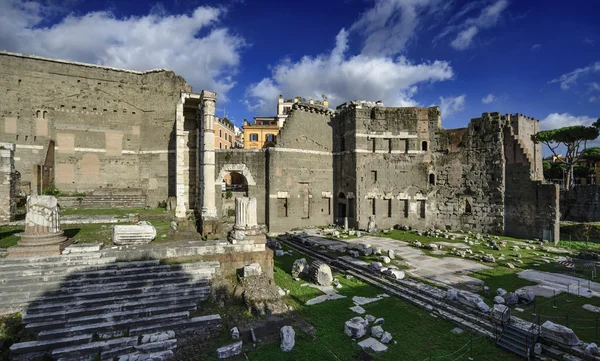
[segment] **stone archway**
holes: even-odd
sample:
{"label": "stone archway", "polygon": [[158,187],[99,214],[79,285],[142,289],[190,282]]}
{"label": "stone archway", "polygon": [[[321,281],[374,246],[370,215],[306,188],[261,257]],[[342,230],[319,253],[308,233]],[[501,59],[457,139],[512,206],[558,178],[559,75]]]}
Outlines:
{"label": "stone archway", "polygon": [[255,178],[252,175],[249,168],[244,164],[224,164],[221,168],[215,180],[215,184],[219,184],[223,185],[225,176],[229,173],[237,173],[245,177],[248,186],[255,186],[256,184]]}
{"label": "stone archway", "polygon": [[224,177],[220,180],[222,185],[221,190],[221,216],[230,218],[235,216],[235,199],[239,197],[248,197],[248,180],[243,174],[236,172],[229,172],[224,175]]}

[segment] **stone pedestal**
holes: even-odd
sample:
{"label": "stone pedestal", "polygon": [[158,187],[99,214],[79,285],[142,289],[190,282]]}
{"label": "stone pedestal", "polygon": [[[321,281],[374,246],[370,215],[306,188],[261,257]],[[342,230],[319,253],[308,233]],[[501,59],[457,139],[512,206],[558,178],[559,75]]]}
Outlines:
{"label": "stone pedestal", "polygon": [[241,197],[236,199],[235,212],[235,224],[227,239],[233,244],[243,240],[246,241],[251,241],[256,244],[259,243],[266,243],[266,237],[260,228],[257,222],[256,205],[256,198]]}
{"label": "stone pedestal", "polygon": [[60,228],[60,213],[57,201],[54,196],[38,195],[34,195],[28,197],[26,206],[27,210],[25,222],[25,230],[20,239],[17,245],[8,249],[8,257],[22,257],[35,256],[60,255],[64,249],[71,243],[67,239]]}

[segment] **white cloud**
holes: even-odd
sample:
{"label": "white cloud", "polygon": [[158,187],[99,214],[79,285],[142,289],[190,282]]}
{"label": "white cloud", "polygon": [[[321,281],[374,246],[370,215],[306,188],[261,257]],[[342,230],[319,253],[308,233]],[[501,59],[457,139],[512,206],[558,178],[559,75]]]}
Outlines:
{"label": "white cloud", "polygon": [[[508,0],[498,0],[482,8],[481,12],[476,16],[465,19],[460,24],[447,26],[441,34],[433,40],[436,41],[453,33],[454,39],[449,43],[455,50],[464,50],[471,47],[475,38],[481,31],[495,26],[500,22],[502,14],[509,4]],[[458,18],[463,16],[488,3],[481,1],[482,2],[469,3],[454,17],[453,22],[457,22]]]}
{"label": "white cloud", "polygon": [[491,93],[486,96],[487,97],[482,98],[482,103],[487,104],[489,104],[497,100],[497,99],[493,93]]}
{"label": "white cloud", "polygon": [[589,90],[592,91],[600,91],[600,84],[597,82],[593,82],[587,85],[589,85]]}
{"label": "white cloud", "polygon": [[465,109],[466,95],[462,93],[462,95],[455,97],[449,97],[445,98],[440,96],[440,107],[441,113],[443,117],[448,117],[450,114],[462,111]]}
{"label": "white cloud", "polygon": [[92,12],[81,15],[69,14],[50,27],[43,26],[44,20],[54,10],[32,1],[24,2],[17,0],[0,0],[0,49],[38,55],[137,70],[167,68],[182,76],[197,90],[204,88],[219,92],[221,100],[236,83],[232,80],[240,60],[240,52],[244,45],[244,39],[217,25],[226,12],[222,8],[208,7],[198,7],[190,14],[167,15],[163,9],[156,8],[147,15],[141,16],[117,17],[109,11]]}
{"label": "white cloud", "polygon": [[419,25],[419,15],[432,9],[439,13],[443,13],[447,9],[442,0],[378,0],[373,7],[363,13],[359,18],[349,29],[350,32],[357,33],[364,38],[362,54],[369,55],[391,55],[396,54],[402,51],[409,40],[415,36],[415,31]]}
{"label": "white cloud", "polygon": [[589,99],[589,102],[592,103],[596,102],[598,100],[595,96],[591,96]]}
{"label": "white cloud", "polygon": [[568,113],[551,113],[544,119],[540,121],[540,126],[542,130],[547,130],[570,126],[579,125],[591,126],[592,123],[596,121],[596,119],[588,116],[574,116]]}
{"label": "white cloud", "polygon": [[402,56],[395,58],[386,56],[348,55],[348,32],[343,28],[336,37],[336,44],[330,53],[303,57],[299,61],[284,60],[272,68],[271,76],[251,85],[247,90],[245,103],[249,109],[270,112],[277,95],[282,94],[288,97],[300,95],[306,98],[320,98],[321,94],[327,95],[331,105],[334,106],[346,101],[358,99],[365,100],[382,100],[386,106],[413,106],[417,104],[413,97],[418,89],[417,84],[447,80],[453,78],[453,71],[449,63],[442,61],[425,62],[416,64]]}
{"label": "white cloud", "polygon": [[542,45],[540,44],[534,44],[531,49],[532,51],[536,51],[540,49]]}
{"label": "white cloud", "polygon": [[598,61],[586,67],[576,69],[568,73],[566,73],[557,78],[550,81],[549,83],[560,83],[561,89],[566,90],[575,84],[577,80],[580,76],[586,75],[590,73],[600,72],[600,61]]}
{"label": "white cloud", "polygon": [[584,38],[583,42],[589,45],[593,46],[594,44],[594,40],[591,39],[586,37],[587,38]]}

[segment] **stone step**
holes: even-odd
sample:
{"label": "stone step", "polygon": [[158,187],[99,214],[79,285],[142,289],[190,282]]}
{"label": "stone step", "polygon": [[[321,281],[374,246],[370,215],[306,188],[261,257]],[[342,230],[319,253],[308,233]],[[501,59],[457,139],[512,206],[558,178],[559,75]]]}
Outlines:
{"label": "stone step", "polygon": [[2,286],[2,292],[8,292],[9,288],[13,286],[18,286],[25,287],[32,284],[39,285],[43,284],[60,286],[61,289],[67,287],[82,286],[88,284],[105,284],[112,283],[117,279],[122,282],[128,282],[145,279],[149,277],[155,279],[169,277],[176,277],[188,275],[192,277],[198,274],[209,274],[214,273],[214,269],[204,269],[206,268],[181,270],[173,267],[163,267],[165,268],[155,270],[147,269],[135,269],[100,271],[76,273],[66,275],[50,275],[14,278],[1,282]]}
{"label": "stone step", "polygon": [[187,304],[191,303],[196,304],[206,299],[210,293],[210,286],[205,286],[202,291],[189,295],[183,294],[179,295],[169,294],[168,298],[162,293],[152,295],[150,299],[145,295],[141,298],[137,300],[121,299],[110,298],[101,304],[96,302],[92,303],[77,303],[63,304],[55,305],[60,307],[58,311],[55,309],[49,312],[29,313],[23,315],[22,322],[25,324],[45,322],[56,320],[65,320],[69,318],[88,316],[97,314],[103,312],[113,312],[128,311],[156,307],[166,307],[170,305]]}
{"label": "stone step", "polygon": [[[127,330],[133,328],[138,328],[150,325],[155,325],[163,323],[167,321],[176,323],[181,322],[185,322],[187,317],[189,317],[189,312],[184,312],[168,313],[128,320],[110,321],[107,322],[67,327],[61,329],[41,331],[38,335],[38,340],[41,341],[67,337],[78,334],[97,333],[105,333],[113,331],[118,331]],[[131,331],[130,330],[130,335],[136,336]]]}
{"label": "stone step", "polygon": [[117,360],[119,361],[140,360],[146,360],[157,361],[172,360],[173,356],[173,351],[170,350],[166,351],[162,351],[154,353],[148,354],[137,352],[120,356]]}
{"label": "stone step", "polygon": [[74,336],[44,340],[22,342],[13,344],[10,348],[10,352],[15,355],[48,350],[52,349],[84,344],[89,343],[92,339],[92,333],[87,334],[81,334]]}
{"label": "stone step", "polygon": [[117,272],[121,271],[128,272],[139,272],[140,269],[152,269],[152,267],[160,266],[160,260],[149,260],[147,261],[139,261],[123,262],[105,263],[90,266],[84,265],[72,266],[61,268],[54,267],[30,269],[17,269],[13,270],[9,269],[4,269],[0,275],[0,282],[19,277],[52,276],[86,274],[100,272]]}
{"label": "stone step", "polygon": [[7,258],[0,260],[0,268],[7,266],[14,265],[16,266],[26,264],[33,264],[46,263],[53,264],[63,262],[74,262],[95,259],[99,259],[103,255],[94,253],[95,254],[68,255],[62,255],[39,257],[13,258]]}
{"label": "stone step", "polygon": [[[116,262],[116,257],[103,257],[101,258],[95,258],[65,261],[57,260],[54,262],[50,261],[46,262],[35,262],[13,263],[0,263],[0,272],[32,271],[35,270],[45,270],[56,269],[68,271],[72,267],[90,267],[104,266]],[[14,260],[18,258],[8,258],[4,260]],[[67,256],[59,256],[63,258]]]}
{"label": "stone step", "polygon": [[210,293],[210,286],[201,286],[177,289],[174,287],[168,287],[158,288],[151,291],[147,289],[139,289],[137,293],[133,294],[115,295],[111,292],[107,293],[97,293],[98,298],[51,303],[43,302],[28,307],[24,320],[27,320],[30,316],[33,321],[39,315],[50,315],[49,317],[55,317],[51,315],[71,313],[77,315],[82,315],[87,314],[95,309],[118,307],[129,309],[126,307],[145,307],[149,305],[157,306],[163,304],[167,304],[181,300],[196,298],[203,301]]}
{"label": "stone step", "polygon": [[209,272],[203,272],[199,271],[194,274],[182,273],[160,276],[153,278],[135,277],[131,280],[120,281],[113,278],[102,280],[107,283],[96,282],[90,281],[82,283],[74,282],[51,282],[9,285],[3,286],[0,295],[0,301],[10,298],[14,295],[20,293],[38,294],[39,295],[50,296],[69,295],[73,297],[78,297],[82,294],[100,290],[111,290],[134,289],[142,287],[149,287],[158,285],[184,283],[190,281],[195,281],[210,280],[213,275]]}
{"label": "stone step", "polygon": [[141,345],[135,346],[135,349],[141,352],[146,353],[155,353],[155,352],[171,350],[177,347],[177,339],[170,339],[168,340],[160,341],[148,343]]}
{"label": "stone step", "polygon": [[36,332],[48,330],[53,330],[67,327],[83,325],[89,325],[99,323],[104,323],[114,321],[122,321],[157,315],[169,313],[175,313],[179,312],[192,311],[196,310],[196,302],[187,303],[156,307],[112,312],[98,312],[97,314],[77,317],[71,317],[61,320],[53,320],[40,322],[28,323],[25,327],[25,329],[32,332]]}
{"label": "stone step", "polygon": [[[86,300],[93,301],[100,298],[102,299],[116,297],[120,299],[129,296],[138,296],[138,298],[150,297],[153,294],[160,292],[164,295],[169,295],[169,292],[185,290],[206,286],[209,284],[210,278],[203,278],[190,281],[186,279],[175,282],[172,279],[171,282],[150,286],[141,286],[135,287],[131,285],[120,289],[111,289],[103,288],[96,290],[91,288],[86,291],[72,294],[62,293],[58,292],[58,295],[46,295],[43,291],[33,292],[25,292],[14,294],[6,294],[0,295],[0,312],[3,308],[12,310],[17,309],[30,313],[29,308],[35,308],[42,304],[63,303],[71,303],[80,302]],[[104,304],[104,299],[98,303]]]}
{"label": "stone step", "polygon": [[54,349],[51,356],[55,359],[65,358],[70,360],[75,358],[79,358],[83,356],[94,356],[116,348],[134,350],[138,343],[138,337],[123,337],[110,340],[92,342],[85,344],[65,347]]}
{"label": "stone step", "polygon": [[220,315],[216,314],[214,315],[201,316],[184,320],[166,320],[162,322],[153,324],[148,324],[132,328],[129,331],[131,336],[141,335],[160,331],[168,329],[169,330],[174,330],[191,329],[221,324],[221,319]]}

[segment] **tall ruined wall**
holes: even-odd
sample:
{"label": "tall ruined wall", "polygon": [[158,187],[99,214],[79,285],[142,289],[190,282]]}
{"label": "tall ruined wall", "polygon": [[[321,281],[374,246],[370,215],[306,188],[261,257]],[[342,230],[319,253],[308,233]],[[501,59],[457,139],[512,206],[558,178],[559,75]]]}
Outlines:
{"label": "tall ruined wall", "polygon": [[223,191],[224,187],[224,178],[231,173],[238,173],[244,177],[248,185],[248,197],[253,197],[257,199],[257,222],[260,224],[266,224],[267,204],[267,158],[265,149],[256,150],[252,149],[229,149],[225,150],[217,149],[215,152],[215,174],[216,200],[215,204],[219,215],[222,216],[226,215],[226,209],[222,206],[227,193]]}
{"label": "tall ruined wall", "polygon": [[[367,227],[370,217],[374,217],[377,226],[383,228],[391,227],[396,224],[410,224],[417,227],[427,227],[431,222],[430,203],[427,195],[430,189],[429,183],[432,135],[439,129],[440,119],[439,108],[388,108],[353,102],[340,107],[334,123],[341,128],[348,128],[342,124],[353,124],[354,129],[349,132],[353,139],[349,143],[354,146],[341,155],[340,167],[344,173],[351,174],[350,182],[354,182],[354,189],[348,191],[355,195],[355,200],[346,199],[346,209],[349,216],[350,224],[363,229]],[[341,179],[342,187],[347,186]]]}
{"label": "tall ruined wall", "polygon": [[0,224],[13,221],[16,209],[15,196],[15,189],[16,177],[14,165],[14,144],[0,142]]}
{"label": "tall ruined wall", "polygon": [[502,137],[502,123],[498,113],[484,113],[482,118],[472,119],[467,129],[448,130],[440,133],[438,139],[439,145],[434,154],[434,168],[437,175],[437,180],[433,192],[435,200],[431,212],[436,215],[432,227],[441,228],[471,230],[501,234],[504,229],[504,159]]}
{"label": "tall ruined wall", "polygon": [[532,179],[539,180],[543,180],[542,143],[535,144],[530,137],[540,131],[540,124],[539,120],[518,113],[514,115],[505,115],[507,123],[510,127],[514,141],[521,149],[518,153],[522,151],[523,156],[525,157],[531,166],[531,173]]}
{"label": "tall ruined wall", "polygon": [[84,192],[100,188],[124,188],[128,187],[147,189],[150,205],[155,205],[158,201],[166,199],[169,193],[169,150],[174,151],[172,136],[177,101],[182,90],[191,90],[182,78],[169,71],[137,72],[0,52],[0,88],[4,94],[0,99],[0,141],[16,143],[16,168],[22,175],[24,182],[31,182],[35,165],[43,162],[43,146],[48,139],[56,141],[55,166],[55,186],[65,192]]}
{"label": "tall ruined wall", "polygon": [[276,147],[268,149],[267,153],[268,165],[267,186],[268,198],[268,222],[269,230],[273,232],[285,231],[297,227],[317,226],[330,224],[334,218],[333,179],[336,177],[333,172],[333,134],[331,122],[331,111],[323,107],[299,104],[295,104],[279,134]]}
{"label": "tall ruined wall", "polygon": [[562,220],[577,222],[596,222],[600,221],[600,185],[575,185],[569,192],[560,192],[560,211]]}

